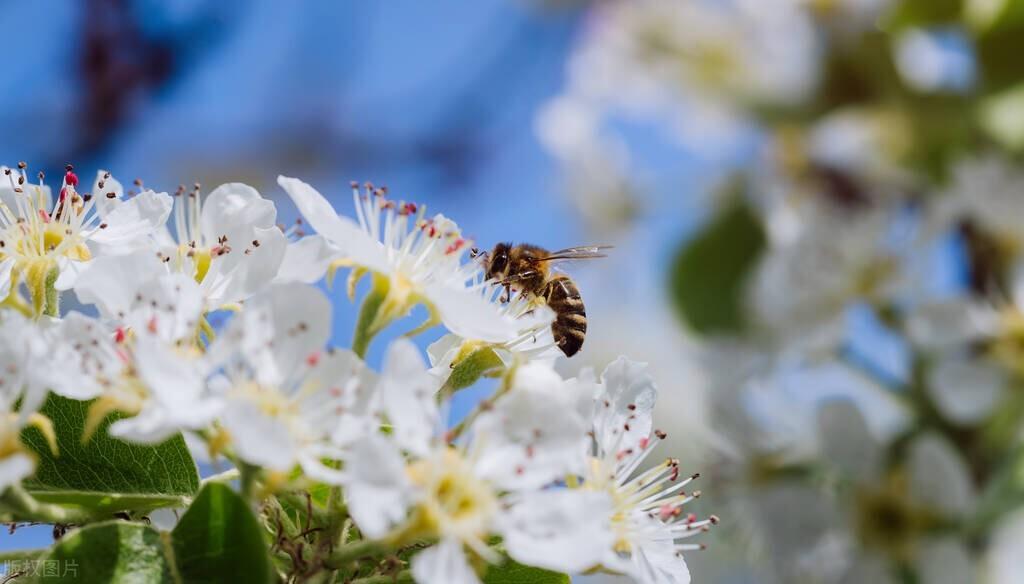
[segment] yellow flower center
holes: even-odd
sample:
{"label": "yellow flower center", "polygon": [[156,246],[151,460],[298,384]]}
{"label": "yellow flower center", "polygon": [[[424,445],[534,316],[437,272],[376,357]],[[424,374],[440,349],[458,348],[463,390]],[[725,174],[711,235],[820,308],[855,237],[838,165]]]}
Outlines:
{"label": "yellow flower center", "polygon": [[469,463],[458,451],[449,448],[439,455],[420,460],[407,466],[407,473],[412,483],[422,489],[425,495],[416,512],[416,526],[431,535],[441,535],[447,533],[455,533],[467,536],[483,537],[487,534],[490,521],[498,509],[498,501],[491,486],[478,478]]}

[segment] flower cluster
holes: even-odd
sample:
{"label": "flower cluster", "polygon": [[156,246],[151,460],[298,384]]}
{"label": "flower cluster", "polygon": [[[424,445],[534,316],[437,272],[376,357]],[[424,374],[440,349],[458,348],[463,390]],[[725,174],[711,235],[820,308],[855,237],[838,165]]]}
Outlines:
{"label": "flower cluster", "polygon": [[1020,71],[1006,72],[1004,59],[1022,49],[1024,27],[1004,3],[952,2],[945,6],[912,0],[612,0],[591,6],[567,68],[565,88],[538,116],[538,137],[562,164],[570,195],[587,218],[601,230],[665,224],[660,210],[680,203],[680,174],[691,184],[725,171],[729,178],[709,188],[710,218],[697,234],[674,232],[665,244],[677,247],[672,297],[684,322],[701,340],[692,354],[707,382],[715,468],[729,479],[712,490],[747,520],[746,554],[720,558],[733,579],[739,556],[751,562],[752,582],[1016,582],[1019,576],[1022,487],[1024,397],[1024,176],[1020,161],[1024,130],[1011,125],[1020,114]]}
{"label": "flower cluster", "polygon": [[[280,546],[282,576],[300,579],[320,570],[353,570],[371,558],[388,557],[379,576],[406,576],[423,583],[477,582],[489,566],[507,560],[558,572],[610,571],[651,583],[690,581],[683,552],[701,547],[688,538],[707,531],[717,518],[699,519],[685,508],[698,495],[674,458],[658,464],[648,456],[665,434],[651,425],[656,391],[644,365],[620,357],[598,376],[588,370],[567,380],[552,367],[557,350],[550,332],[553,316],[540,299],[506,293],[469,254],[471,245],[452,220],[415,204],[388,199],[386,189],[353,185],[355,219],[339,214],[319,192],[299,179],[280,177],[278,182],[317,234],[278,226],[275,204],[245,184],[225,184],[204,195],[200,185],[168,194],[137,187],[129,191],[104,170],[87,193],[69,165],[56,198],[42,180],[30,182],[24,163],[16,169],[2,168],[9,184],[0,185],[0,438],[0,493],[24,495],[18,483],[34,474],[37,454],[22,439],[24,428],[35,427],[56,447],[57,423],[40,413],[48,394],[88,403],[82,441],[102,432],[125,442],[155,446],[182,433],[198,456],[235,468],[244,494],[273,520],[276,496],[321,485],[332,490],[324,525],[292,537],[317,541],[304,552]],[[332,303],[315,282],[332,281],[338,269],[349,269],[347,292],[354,299],[364,278],[369,279],[351,348],[331,346]],[[407,337],[441,324],[448,332],[424,354],[406,337],[390,342],[379,372],[363,361],[369,344],[380,333],[419,306],[425,307],[429,317]],[[449,424],[450,399],[457,390],[488,379],[498,387],[464,419]],[[82,311],[61,312],[60,299],[73,292]]]}

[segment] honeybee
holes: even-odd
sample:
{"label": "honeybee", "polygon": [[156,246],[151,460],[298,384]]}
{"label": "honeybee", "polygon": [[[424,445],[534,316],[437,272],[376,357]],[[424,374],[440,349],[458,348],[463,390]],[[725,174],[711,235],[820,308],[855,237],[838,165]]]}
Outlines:
{"label": "honeybee", "polygon": [[558,348],[568,357],[575,355],[582,347],[587,327],[585,307],[578,288],[574,281],[567,275],[553,271],[551,267],[555,262],[606,257],[602,251],[611,247],[602,245],[573,247],[551,252],[538,246],[527,244],[498,243],[490,252],[482,253],[474,250],[476,256],[481,256],[487,278],[497,281],[506,288],[504,302],[510,299],[513,286],[531,300],[542,299],[555,314],[551,329]]}

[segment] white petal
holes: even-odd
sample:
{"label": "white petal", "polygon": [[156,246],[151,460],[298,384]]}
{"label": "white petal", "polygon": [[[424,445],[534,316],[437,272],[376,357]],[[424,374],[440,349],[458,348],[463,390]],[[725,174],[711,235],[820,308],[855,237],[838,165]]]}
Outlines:
{"label": "white petal", "polygon": [[204,394],[205,387],[204,380],[205,368],[203,362],[180,355],[172,346],[165,345],[161,340],[146,336],[140,336],[136,339],[135,356],[135,366],[139,377],[146,385],[149,390],[152,405],[168,423],[180,429],[200,429],[209,423],[220,407],[220,402]]}
{"label": "white petal", "polygon": [[308,184],[298,179],[279,176],[278,183],[288,194],[307,222],[321,235],[338,248],[345,257],[351,258],[354,263],[382,273],[389,273],[389,266],[381,244],[371,238],[352,220],[337,213],[330,204],[318,191]]}
{"label": "white petal", "polygon": [[868,483],[876,479],[880,471],[881,455],[879,447],[868,427],[859,408],[853,402],[833,400],[822,405],[818,415],[819,436],[821,437],[823,458],[836,465],[853,479]]}
{"label": "white petal", "polygon": [[277,281],[298,281],[312,284],[323,278],[331,261],[338,257],[339,253],[323,236],[317,235],[304,237],[296,242],[288,244],[277,277]]}
{"label": "white petal", "polygon": [[419,584],[479,584],[479,579],[468,563],[460,542],[452,539],[445,539],[439,543],[417,554],[412,561],[412,571],[415,581]]}
{"label": "white petal", "polygon": [[273,202],[264,198],[253,187],[240,183],[228,183],[215,188],[202,202],[200,228],[205,243],[211,244],[224,236],[228,237],[227,244],[237,251],[250,245],[254,229],[275,227],[276,209]]}
{"label": "white petal", "polygon": [[438,312],[446,328],[462,338],[497,343],[505,342],[518,336],[523,328],[523,322],[502,313],[495,304],[487,301],[477,292],[449,284],[430,284],[424,288],[423,293]]}
{"label": "white petal", "polygon": [[229,400],[222,416],[221,421],[231,437],[233,446],[239,456],[249,463],[281,471],[291,470],[298,461],[297,447],[287,426],[280,418],[268,416],[255,404],[247,400],[235,399]]}
{"label": "white petal", "polygon": [[977,496],[966,462],[950,444],[937,435],[927,434],[915,440],[911,446],[909,455],[910,491],[915,501],[945,515],[960,515],[969,513],[973,507]]}
{"label": "white petal", "polygon": [[331,304],[320,290],[301,283],[280,283],[271,285],[268,289],[253,297],[247,304],[245,310],[231,321],[226,330],[211,347],[208,354],[213,361],[218,362],[237,352],[245,355],[255,369],[258,382],[274,387],[288,387],[288,380],[294,380],[305,370],[307,359],[322,350],[330,334],[331,318]]}
{"label": "white petal", "polygon": [[1017,584],[1020,580],[1020,576],[1024,571],[1024,511],[1016,511],[1003,521],[994,533],[985,562],[986,574],[988,579],[984,581],[988,584]]}
{"label": "white petal", "polygon": [[33,473],[35,465],[33,459],[27,455],[19,452],[8,456],[0,460],[0,492],[2,492],[12,485],[16,484]]}
{"label": "white petal", "polygon": [[481,415],[473,427],[476,468],[479,475],[506,489],[517,489],[542,486],[570,474],[577,474],[583,471],[589,426],[586,420],[576,414],[563,395],[549,388],[529,389],[522,388],[513,390],[498,400],[493,409]]}
{"label": "white petal", "polygon": [[128,245],[133,241],[150,236],[158,227],[164,225],[172,209],[173,199],[166,193],[156,193],[152,191],[146,191],[133,197],[116,208],[104,220],[105,228],[97,228],[91,233],[90,240],[107,246]]}
{"label": "white petal", "polygon": [[92,261],[75,282],[74,291],[82,303],[95,304],[103,317],[120,321],[127,317],[134,300],[135,291],[144,283],[167,271],[151,252],[137,252],[121,256],[101,256]]}
{"label": "white petal", "polygon": [[614,538],[609,521],[613,512],[611,498],[604,492],[562,489],[533,492],[521,497],[501,520],[501,533],[510,557],[521,563],[561,572],[575,573],[582,572],[600,563],[603,555],[613,544]]}
{"label": "white petal", "polygon": [[961,584],[976,581],[975,576],[974,563],[964,544],[952,537],[924,541],[916,559],[917,573],[920,582],[925,582],[929,584]]}
{"label": "white petal", "polygon": [[413,495],[413,489],[406,474],[404,460],[395,446],[385,438],[371,434],[353,445],[346,459],[346,470],[348,474],[346,485],[346,496],[350,513],[362,532],[372,538],[383,538],[391,529],[405,520]]}
{"label": "white petal", "polygon": [[926,386],[940,411],[951,420],[961,424],[978,423],[990,414],[1003,395],[1007,384],[1006,372],[996,365],[978,357],[950,352],[943,355],[929,373],[929,382]]}
{"label": "white petal", "polygon": [[[235,256],[232,262],[223,261],[220,257],[212,260],[210,270],[203,280],[202,287],[205,291],[211,307],[218,307],[225,304],[244,301],[265,288],[274,280],[285,256],[287,245],[287,240],[282,232],[276,227],[254,229],[244,248],[236,248],[228,255]],[[252,245],[252,241],[259,241],[259,247]]]}
{"label": "white petal", "polygon": [[647,365],[620,357],[606,367],[601,377],[601,384],[598,395],[595,396],[594,431],[603,453],[612,453],[632,449],[638,449],[641,441],[648,439],[652,430],[652,414],[657,395],[653,380],[647,372]]}
{"label": "white petal", "polygon": [[109,427],[108,432],[111,436],[126,441],[149,445],[155,445],[163,442],[180,432],[181,428],[167,417],[166,413],[158,406],[154,404],[146,407],[135,416],[118,420]]}
{"label": "white petal", "polygon": [[135,291],[128,317],[122,320],[138,334],[155,336],[165,341],[191,340],[197,332],[201,316],[204,308],[202,295],[194,279],[182,273],[165,273],[141,284]]}
{"label": "white petal", "polygon": [[87,400],[98,396],[102,391],[101,382],[111,380],[120,374],[123,364],[117,355],[112,332],[95,320],[76,312],[70,312],[52,331],[53,341],[49,343],[54,366],[41,368],[40,375],[45,377],[47,386],[55,393],[75,400]]}
{"label": "white petal", "polygon": [[431,441],[439,426],[440,417],[435,398],[439,385],[437,379],[430,375],[416,346],[409,339],[401,338],[391,344],[385,357],[383,369],[378,386],[385,413],[392,424],[396,442],[403,448],[416,454],[424,454],[429,450]]}

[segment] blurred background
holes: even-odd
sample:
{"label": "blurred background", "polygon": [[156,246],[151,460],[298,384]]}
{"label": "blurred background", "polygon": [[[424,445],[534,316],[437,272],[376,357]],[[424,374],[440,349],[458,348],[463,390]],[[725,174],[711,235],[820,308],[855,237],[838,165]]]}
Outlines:
{"label": "blurred background", "polygon": [[[494,0],[389,3],[81,0],[2,3],[6,57],[0,81],[0,162],[24,161],[54,177],[70,162],[84,178],[101,168],[159,191],[200,182],[206,191],[225,181],[246,181],[277,202],[281,223],[294,222],[297,212],[275,184],[277,174],[302,177],[348,213],[350,180],[369,180],[453,218],[483,248],[508,239],[554,248],[583,244],[614,244],[611,258],[572,268],[586,300],[590,330],[582,354],[560,365],[566,374],[605,365],[620,353],[648,363],[661,391],[657,417],[670,439],[660,447],[702,475],[700,514],[717,513],[723,525],[704,539],[709,549],[688,556],[695,583],[1015,583],[1024,575],[1024,311],[1024,0]],[[48,527],[0,533],[0,550],[48,543]],[[336,341],[348,343],[356,310],[334,289]],[[487,388],[459,395],[462,412]],[[383,340],[369,358],[376,366]]]}

